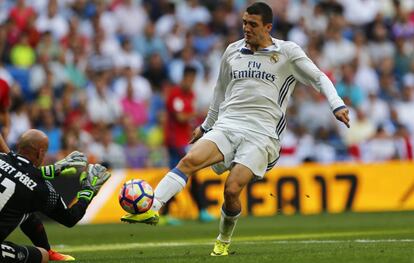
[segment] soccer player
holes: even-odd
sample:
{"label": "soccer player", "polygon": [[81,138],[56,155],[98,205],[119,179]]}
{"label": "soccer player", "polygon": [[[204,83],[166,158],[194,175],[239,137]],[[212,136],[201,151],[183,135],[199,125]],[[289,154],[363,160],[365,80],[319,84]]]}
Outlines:
{"label": "soccer player", "polygon": [[[33,213],[23,222],[20,225],[21,230],[28,236],[35,246],[45,248],[48,252],[50,260],[59,261],[71,261],[75,260],[72,256],[63,254],[51,249],[45,229],[39,217]],[[10,150],[4,138],[7,138],[7,135],[10,128],[10,118],[9,114],[10,100],[10,88],[6,80],[0,79],[0,125],[1,129],[0,138],[0,152],[9,153]],[[62,160],[59,162],[67,167],[59,167],[64,168],[69,167],[73,164],[79,164],[80,160],[86,168],[87,161],[86,158],[81,152],[73,152]],[[42,170],[47,179],[52,179],[52,176],[47,174],[46,172],[51,173],[53,169],[53,175],[60,175],[60,169],[55,170],[56,166],[49,166],[49,168],[45,169],[46,167]]]}
{"label": "soccer player", "polygon": [[68,208],[51,184],[43,178],[42,171],[38,168],[43,161],[46,152],[48,147],[48,137],[41,131],[32,129],[22,134],[17,144],[17,154],[12,152],[0,154],[0,262],[4,263],[15,262],[19,263],[28,262],[39,263],[48,262],[49,258],[48,252],[44,249],[39,247],[25,246],[21,246],[5,240],[10,233],[22,222],[29,217],[32,212],[39,211],[60,223],[68,227],[74,226],[83,216],[92,199],[97,193],[106,180],[110,178],[110,173],[102,166],[98,164],[88,166],[87,171],[82,173],[80,177],[81,189],[77,194],[78,200],[71,208]]}
{"label": "soccer player", "polygon": [[213,100],[206,118],[200,127],[196,128],[193,134],[194,145],[191,149],[175,168],[168,172],[155,189],[155,197],[152,208],[144,214],[132,215],[128,214],[122,217],[121,221],[155,224],[158,219],[158,210],[173,196],[184,188],[188,177],[196,171],[210,165],[217,174],[230,170],[224,186],[224,203],[221,210],[221,217],[219,225],[219,233],[211,256],[226,256],[236,223],[241,213],[240,192],[252,179],[261,179],[276,163],[279,157],[281,136],[286,126],[286,110],[289,98],[297,81],[312,86],[326,96],[335,117],[349,127],[349,112],[343,101],[338,95],[332,83],[325,74],[320,71],[297,44],[272,38],[270,34],[273,20],[271,7],[262,2],[256,2],[248,7],[242,16],[244,37],[245,38],[229,45],[223,55],[218,82],[215,88]]}

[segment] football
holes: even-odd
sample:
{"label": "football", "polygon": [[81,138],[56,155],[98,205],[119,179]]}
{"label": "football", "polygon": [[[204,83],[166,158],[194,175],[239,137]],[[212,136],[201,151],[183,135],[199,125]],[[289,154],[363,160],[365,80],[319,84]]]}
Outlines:
{"label": "football", "polygon": [[120,191],[119,196],[119,202],[122,208],[127,212],[133,214],[143,213],[151,208],[153,202],[154,194],[152,187],[145,181],[140,179],[133,179],[124,183]]}

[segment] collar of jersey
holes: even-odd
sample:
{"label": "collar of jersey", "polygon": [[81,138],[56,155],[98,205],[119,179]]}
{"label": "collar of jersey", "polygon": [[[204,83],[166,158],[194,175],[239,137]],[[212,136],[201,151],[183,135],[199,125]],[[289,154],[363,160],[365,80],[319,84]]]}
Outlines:
{"label": "collar of jersey", "polygon": [[238,48],[240,53],[246,55],[252,55],[255,53],[264,53],[264,54],[277,52],[280,50],[280,46],[278,44],[276,39],[274,38],[272,38],[272,45],[266,48],[254,52],[250,49],[246,47],[246,43],[244,39],[241,42]]}
{"label": "collar of jersey", "polygon": [[28,164],[32,164],[32,162],[26,158],[12,151],[11,150],[11,154],[15,156],[18,160],[22,161]]}

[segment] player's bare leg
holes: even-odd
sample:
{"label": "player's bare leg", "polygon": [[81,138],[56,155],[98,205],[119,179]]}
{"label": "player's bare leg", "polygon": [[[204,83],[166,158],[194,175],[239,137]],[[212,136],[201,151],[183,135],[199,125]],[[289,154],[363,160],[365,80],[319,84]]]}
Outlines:
{"label": "player's bare leg", "polygon": [[155,195],[153,204],[150,210],[142,214],[128,214],[122,217],[121,221],[132,223],[138,223],[157,224],[159,219],[158,211],[165,203],[182,190],[186,185],[189,176],[201,169],[223,160],[224,158],[215,143],[211,141],[202,139],[197,141],[188,153],[181,159],[176,168],[169,171],[159,183],[154,191]]}
{"label": "player's bare leg", "polygon": [[222,207],[220,222],[219,227],[219,236],[218,236],[212,253],[210,254],[213,256],[227,256],[229,247],[234,230],[238,219],[241,213],[241,209],[240,194],[244,187],[250,182],[254,175],[250,169],[241,164],[236,164],[232,169],[225,183],[224,194],[224,203]]}

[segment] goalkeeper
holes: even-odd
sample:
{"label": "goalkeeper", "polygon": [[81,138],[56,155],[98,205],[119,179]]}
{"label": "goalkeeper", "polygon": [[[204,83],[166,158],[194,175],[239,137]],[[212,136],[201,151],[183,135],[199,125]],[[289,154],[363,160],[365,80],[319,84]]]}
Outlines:
{"label": "goalkeeper", "polygon": [[[76,259],[69,255],[63,254],[51,249],[46,231],[43,224],[38,216],[33,212],[25,221],[20,224],[20,228],[36,247],[44,248],[49,253],[49,260],[58,261],[73,261]],[[86,168],[87,162],[86,157],[82,152],[74,151],[67,156],[53,165],[43,166],[41,167],[42,175],[45,179],[49,180],[53,179],[57,176],[74,176],[78,171],[82,171]],[[0,151],[4,153],[9,153],[10,150],[0,134]]]}
{"label": "goalkeeper", "polygon": [[22,222],[28,219],[33,212],[39,211],[67,227],[72,227],[82,218],[90,202],[110,175],[106,168],[98,164],[90,164],[85,172],[80,175],[81,188],[77,195],[78,200],[71,208],[67,208],[61,197],[44,177],[50,177],[54,174],[59,174],[66,168],[75,163],[72,158],[66,158],[52,166],[39,169],[48,147],[48,138],[44,133],[38,130],[29,130],[22,135],[17,144],[17,153],[0,154],[0,241],[1,245],[0,262],[48,262],[49,258],[48,252],[41,247],[22,246],[6,241],[7,236]]}

